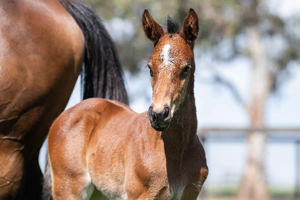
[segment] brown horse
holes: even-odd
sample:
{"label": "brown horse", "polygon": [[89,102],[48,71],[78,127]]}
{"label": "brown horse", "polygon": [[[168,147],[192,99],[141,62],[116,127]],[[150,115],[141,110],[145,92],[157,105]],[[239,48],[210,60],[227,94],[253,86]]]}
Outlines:
{"label": "brown horse", "polygon": [[198,18],[195,12],[191,9],[184,21],[183,29],[179,31],[178,26],[168,19],[168,29],[164,30],[159,24],[155,22],[146,9],[142,19],[144,30],[147,36],[154,44],[154,49],[148,63],[152,79],[153,101],[147,113],[137,114],[124,104],[115,101],[96,98],[83,101],[74,107],[62,113],[53,124],[50,129],[48,142],[50,163],[53,179],[53,195],[56,200],[67,200],[83,199],[90,196],[91,188],[95,188],[110,198],[134,200],[141,199],[180,199],[191,200],[196,199],[208,174],[204,150],[196,134],[197,124],[194,94],[194,75],[195,67],[193,51],[194,42],[198,34]]}
{"label": "brown horse", "polygon": [[106,97],[127,102],[127,96],[121,75],[120,65],[113,45],[99,18],[84,4],[75,0],[23,0],[0,0],[0,7],[0,196],[0,200],[21,199],[32,200],[41,199],[43,177],[38,164],[38,158],[39,150],[49,130],[51,124],[54,120],[63,110],[68,100],[81,69],[83,62],[84,98],[92,96]]}

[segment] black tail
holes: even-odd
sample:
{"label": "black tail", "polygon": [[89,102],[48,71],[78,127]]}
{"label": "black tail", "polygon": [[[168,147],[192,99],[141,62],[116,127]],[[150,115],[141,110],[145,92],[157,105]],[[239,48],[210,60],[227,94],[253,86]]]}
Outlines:
{"label": "black tail", "polygon": [[[101,20],[91,8],[79,0],[59,0],[64,7],[72,16],[74,18],[81,29],[85,38],[85,51],[83,67],[81,75],[83,100],[90,97],[99,97],[117,100],[126,104],[128,104],[128,97],[123,80],[121,67],[115,47],[110,36],[103,25]],[[48,163],[46,167],[46,171],[44,176],[43,195],[43,200],[52,200],[52,181],[50,168]]]}
{"label": "black tail", "polygon": [[118,57],[115,47],[110,36],[103,25],[101,20],[91,8],[79,0],[60,0],[61,3],[72,16],[80,27],[85,37],[85,53],[83,70],[81,74],[83,93],[83,99],[91,97],[99,97],[113,99],[128,104],[128,96],[123,82],[121,66]]}

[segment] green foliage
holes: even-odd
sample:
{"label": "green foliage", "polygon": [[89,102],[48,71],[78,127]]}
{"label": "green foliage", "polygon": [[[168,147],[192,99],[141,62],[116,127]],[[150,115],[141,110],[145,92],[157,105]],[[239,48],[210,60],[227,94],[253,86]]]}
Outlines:
{"label": "green foliage", "polygon": [[[209,188],[204,191],[205,192],[205,196],[210,197],[223,197],[234,198],[238,192],[238,187],[223,187],[218,188]],[[292,199],[295,193],[295,191],[291,189],[284,189],[280,188],[270,187],[269,189],[268,187],[268,192],[270,195],[272,199]]]}
{"label": "green foliage", "polygon": [[[165,26],[166,18],[168,15],[174,18],[181,24],[189,8],[193,8],[198,13],[200,21],[200,35],[196,45],[201,45],[202,49],[215,53],[215,59],[226,60],[234,58],[239,55],[249,55],[246,32],[249,26],[257,26],[260,30],[263,40],[270,41],[280,38],[283,41],[285,48],[277,54],[268,51],[269,58],[273,64],[272,72],[275,80],[278,73],[285,69],[287,65],[290,61],[299,59],[300,45],[299,35],[291,34],[291,29],[300,23],[298,19],[283,19],[273,13],[268,7],[265,1],[261,1],[255,0],[251,1],[239,0],[175,0],[171,1],[145,0],[112,0],[108,1],[98,0],[86,0],[99,14],[105,21],[117,18],[129,20],[134,26],[134,32],[130,38],[125,38],[122,42],[118,41],[117,45],[123,66],[133,72],[137,71],[140,60],[148,58],[153,48],[151,42],[146,39],[143,32],[141,24],[141,17],[144,9],[148,9],[156,21]],[[227,41],[230,53],[219,52],[220,44],[225,41]],[[241,43],[239,38],[245,38]],[[278,48],[273,45],[270,49],[274,48]],[[276,85],[274,81],[274,88]]]}
{"label": "green foliage", "polygon": [[189,7],[193,7],[191,3],[185,4],[186,0],[162,1],[140,0],[113,0],[109,1],[91,0],[87,0],[87,3],[91,5],[98,13],[104,20],[108,21],[114,18],[119,18],[129,20],[134,26],[134,32],[130,38],[124,38],[124,40],[116,42],[121,61],[124,67],[128,69],[132,72],[137,71],[140,60],[147,59],[149,56],[153,48],[152,44],[144,35],[141,23],[141,17],[144,9],[148,9],[156,21],[165,26],[167,16],[171,16],[182,23],[185,16],[188,11]]}

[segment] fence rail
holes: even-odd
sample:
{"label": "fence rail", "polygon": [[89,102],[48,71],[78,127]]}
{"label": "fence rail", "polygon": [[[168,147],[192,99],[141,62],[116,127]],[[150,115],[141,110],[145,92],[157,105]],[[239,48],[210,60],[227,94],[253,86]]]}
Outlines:
{"label": "fence rail", "polygon": [[296,154],[295,161],[296,165],[295,190],[294,199],[300,199],[300,128],[280,127],[276,128],[270,127],[249,127],[245,128],[227,127],[206,127],[198,130],[198,135],[204,143],[207,139],[212,138],[224,141],[232,141],[243,138],[246,139],[248,135],[254,132],[259,132],[263,134],[267,134],[267,139],[276,140],[274,141],[281,142],[287,141],[295,143],[296,148]]}

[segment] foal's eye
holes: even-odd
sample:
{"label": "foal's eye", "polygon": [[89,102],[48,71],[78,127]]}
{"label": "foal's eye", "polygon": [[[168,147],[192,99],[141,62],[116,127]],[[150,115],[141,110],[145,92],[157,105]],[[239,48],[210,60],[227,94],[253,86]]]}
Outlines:
{"label": "foal's eye", "polygon": [[150,66],[148,64],[147,67],[148,67],[150,72],[150,76],[153,77],[153,72]]}
{"label": "foal's eye", "polygon": [[188,65],[184,67],[181,72],[180,76],[181,78],[185,78],[188,74],[189,70],[190,72],[191,67],[192,66]]}

